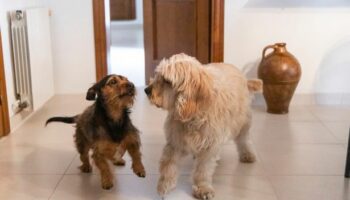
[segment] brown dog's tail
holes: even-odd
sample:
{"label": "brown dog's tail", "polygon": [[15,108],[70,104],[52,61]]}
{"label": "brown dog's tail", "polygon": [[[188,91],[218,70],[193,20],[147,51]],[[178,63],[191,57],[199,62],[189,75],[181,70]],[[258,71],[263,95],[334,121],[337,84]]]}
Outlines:
{"label": "brown dog's tail", "polygon": [[78,115],[71,117],[54,117],[50,118],[46,121],[45,126],[48,126],[46,125],[52,122],[61,122],[71,124],[76,123],[76,122]]}
{"label": "brown dog's tail", "polygon": [[249,79],[247,83],[249,92],[252,93],[262,91],[262,88],[263,84],[262,80],[258,79]]}

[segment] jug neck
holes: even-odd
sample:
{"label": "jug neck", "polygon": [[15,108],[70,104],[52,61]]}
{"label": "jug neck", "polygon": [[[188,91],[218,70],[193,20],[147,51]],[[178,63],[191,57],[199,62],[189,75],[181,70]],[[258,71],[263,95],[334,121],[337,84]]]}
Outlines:
{"label": "jug neck", "polygon": [[286,45],[286,43],[276,43],[274,49],[275,52],[278,53],[283,53],[287,52]]}

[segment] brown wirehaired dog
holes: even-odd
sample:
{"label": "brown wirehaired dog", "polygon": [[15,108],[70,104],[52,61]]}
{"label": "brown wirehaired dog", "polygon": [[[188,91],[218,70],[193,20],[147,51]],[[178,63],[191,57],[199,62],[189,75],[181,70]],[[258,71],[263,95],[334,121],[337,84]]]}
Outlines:
{"label": "brown wirehaired dog", "polygon": [[113,187],[113,175],[110,169],[107,161],[111,159],[117,166],[126,164],[122,157],[127,149],[132,159],[132,168],[135,174],[140,177],[145,177],[146,174],[141,160],[140,145],[140,140],[137,128],[133,125],[129,117],[130,109],[134,102],[135,94],[135,88],[133,83],[129,82],[127,78],[117,75],[109,75],[88,89],[86,99],[91,101],[95,100],[94,104],[90,106],[81,114],[71,117],[54,117],[50,118],[46,121],[46,125],[51,122],[76,123],[75,139],[75,143],[81,159],[82,163],[80,170],[85,173],[91,172],[92,168],[89,159],[89,150],[92,149],[93,151],[92,157],[101,174],[101,183],[103,189],[109,189]]}

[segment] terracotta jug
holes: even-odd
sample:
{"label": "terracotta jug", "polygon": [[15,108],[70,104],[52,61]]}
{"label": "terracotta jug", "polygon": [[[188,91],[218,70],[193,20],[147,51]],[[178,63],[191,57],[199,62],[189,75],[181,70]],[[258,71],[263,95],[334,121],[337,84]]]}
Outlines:
{"label": "terracotta jug", "polygon": [[[297,59],[291,54],[287,51],[285,43],[276,43],[276,44],[267,46],[263,49],[262,58],[258,70],[258,76],[263,82],[263,94],[267,104],[267,112],[277,114],[284,114],[288,113],[289,105],[295,90],[297,86],[300,79],[301,74],[301,70],[300,65]],[[270,54],[266,55],[266,51],[270,49],[274,49]]]}

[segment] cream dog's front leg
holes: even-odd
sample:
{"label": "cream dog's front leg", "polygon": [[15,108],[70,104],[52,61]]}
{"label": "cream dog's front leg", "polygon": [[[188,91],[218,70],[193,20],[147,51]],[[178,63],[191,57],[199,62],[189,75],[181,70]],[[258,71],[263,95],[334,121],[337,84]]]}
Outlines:
{"label": "cream dog's front leg", "polygon": [[164,147],[163,152],[162,157],[161,157],[159,170],[160,172],[160,177],[159,177],[157,190],[159,195],[163,197],[173,189],[175,188],[177,180],[178,172],[177,174],[178,162],[183,155],[182,154],[179,150],[177,150],[169,144],[168,144]]}
{"label": "cream dog's front leg", "polygon": [[215,170],[216,164],[216,162],[218,158],[218,152],[216,151],[211,150],[207,151],[204,151],[195,156],[195,167],[193,173],[193,187],[192,185],[193,194],[196,198],[204,200],[212,199],[215,195],[214,188],[213,190],[212,183],[212,177]]}

